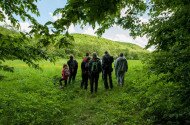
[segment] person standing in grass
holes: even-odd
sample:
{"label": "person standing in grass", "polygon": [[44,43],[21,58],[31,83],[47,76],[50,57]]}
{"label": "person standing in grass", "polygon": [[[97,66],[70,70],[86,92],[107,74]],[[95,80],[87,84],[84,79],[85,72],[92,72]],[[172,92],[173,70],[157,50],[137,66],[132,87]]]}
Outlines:
{"label": "person standing in grass", "polygon": [[83,89],[87,90],[88,84],[88,79],[90,78],[89,73],[89,67],[90,57],[88,56],[89,57],[84,57],[87,59],[83,59],[82,63],[81,64],[82,75],[81,88],[85,88]]}
{"label": "person standing in grass", "polygon": [[83,59],[84,62],[86,62],[88,57],[89,57],[89,53],[87,52],[85,57]]}
{"label": "person standing in grass", "polygon": [[[103,77],[105,89],[107,89],[111,88],[112,90],[113,86],[112,82],[112,78],[111,74],[113,70],[112,65],[112,64],[114,60],[112,56],[110,56],[110,54],[106,51],[105,50],[105,54],[102,58],[102,72],[103,70],[102,74],[103,72]],[[109,86],[108,83],[108,79],[107,81],[108,78],[109,76]]]}
{"label": "person standing in grass", "polygon": [[124,82],[124,78],[125,74],[128,70],[128,64],[127,60],[124,56],[123,53],[120,53],[120,56],[116,59],[115,64],[115,72],[118,83],[118,85],[123,86]]}
{"label": "person standing in grass", "polygon": [[93,57],[89,64],[90,76],[90,90],[92,95],[94,91],[97,92],[98,86],[98,81],[100,72],[102,71],[100,59],[98,58],[96,53],[94,51],[93,56]]}
{"label": "person standing in grass", "polygon": [[67,62],[67,63],[69,67],[70,73],[69,82],[67,83],[70,83],[72,79],[72,82],[75,81],[75,79],[77,72],[78,66],[78,62],[74,59],[73,55],[70,55],[70,58]]}
{"label": "person standing in grass", "polygon": [[59,81],[61,90],[63,88],[62,81],[66,82],[65,83],[65,87],[67,85],[67,81],[70,74],[70,72],[67,64],[64,64],[63,66],[62,73],[62,77]]}

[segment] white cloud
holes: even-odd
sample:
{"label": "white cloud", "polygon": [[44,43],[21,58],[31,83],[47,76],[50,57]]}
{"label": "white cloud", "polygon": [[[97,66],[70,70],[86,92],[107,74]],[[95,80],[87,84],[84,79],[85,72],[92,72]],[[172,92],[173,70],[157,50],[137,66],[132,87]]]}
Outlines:
{"label": "white cloud", "polygon": [[60,14],[53,16],[53,13],[49,12],[51,13],[49,13],[53,21],[55,21],[59,19],[61,19],[62,15]]}
{"label": "white cloud", "polygon": [[146,23],[149,22],[149,18],[145,16],[142,16],[139,18],[142,23]]}
{"label": "white cloud", "polygon": [[147,36],[142,36],[144,37],[137,37],[136,40],[135,38],[133,42],[141,46],[141,47],[145,47],[147,45],[148,41],[149,40],[145,37]]}
{"label": "white cloud", "polygon": [[6,15],[4,11],[3,12],[1,7],[0,10],[2,12],[5,17],[3,22],[0,22],[0,26],[5,25],[11,25],[11,21],[9,20],[7,15]]}
{"label": "white cloud", "polygon": [[28,22],[20,22],[20,31],[25,32],[30,32],[31,28],[28,26],[32,25]]}
{"label": "white cloud", "polygon": [[137,39],[133,39],[130,35],[126,33],[127,34],[119,33],[121,34],[110,35],[112,36],[108,35],[104,38],[106,38],[114,41],[126,42],[136,44],[142,47],[145,47],[147,45],[148,41],[149,40],[145,37],[147,36],[139,37],[135,38]]}
{"label": "white cloud", "polygon": [[132,42],[133,41],[132,37],[127,36],[129,35],[123,34],[117,34],[113,36],[112,35],[112,39],[115,41],[128,42]]}
{"label": "white cloud", "polygon": [[83,34],[87,34],[95,36],[97,36],[95,33],[95,32],[97,28],[95,29],[94,29],[90,27],[86,27],[88,28],[84,30]]}
{"label": "white cloud", "polygon": [[120,12],[120,17],[126,17],[128,13],[127,11],[130,9],[127,7],[123,8]]}
{"label": "white cloud", "polygon": [[68,30],[69,33],[75,33],[76,32],[75,28],[73,24],[71,24]]}

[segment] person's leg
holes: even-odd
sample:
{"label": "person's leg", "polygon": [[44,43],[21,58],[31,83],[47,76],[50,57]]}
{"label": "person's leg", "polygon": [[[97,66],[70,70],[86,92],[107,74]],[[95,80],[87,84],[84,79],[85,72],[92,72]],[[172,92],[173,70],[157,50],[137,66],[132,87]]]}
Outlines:
{"label": "person's leg", "polygon": [[95,92],[97,92],[98,86],[98,84],[99,74],[96,74],[95,79]]}
{"label": "person's leg", "polygon": [[109,79],[109,83],[111,90],[113,88],[112,77],[112,76],[111,72],[108,73]]}
{"label": "person's leg", "polygon": [[124,79],[125,73],[124,71],[121,75],[121,84],[123,87],[124,83]]}
{"label": "person's leg", "polygon": [[73,80],[74,82],[76,77],[77,71],[74,71],[73,74],[72,82]]}
{"label": "person's leg", "polygon": [[65,86],[67,86],[67,80],[63,81],[65,82]]}
{"label": "person's leg", "polygon": [[90,82],[90,87],[91,89],[90,90],[92,94],[93,92],[93,88],[94,80],[94,76],[92,74]]}
{"label": "person's leg", "polygon": [[71,82],[71,80],[73,76],[73,72],[70,72],[69,81],[68,83],[70,84]]}
{"label": "person's leg", "polygon": [[61,87],[62,85],[63,78],[62,77],[59,81]]}
{"label": "person's leg", "polygon": [[104,80],[103,78],[104,82],[104,86],[106,90],[107,89],[109,88],[107,79],[107,75],[108,75],[106,71],[103,72],[103,76]]}
{"label": "person's leg", "polygon": [[117,76],[117,80],[119,86],[120,84],[120,75],[118,71]]}
{"label": "person's leg", "polygon": [[84,81],[84,89],[87,90],[88,84],[88,74],[85,74]]}
{"label": "person's leg", "polygon": [[84,74],[85,73],[82,73],[82,77],[81,86],[82,89],[84,86],[85,81]]}
{"label": "person's leg", "polygon": [[120,87],[122,84],[122,73],[120,71],[118,74],[118,83]]}
{"label": "person's leg", "polygon": [[63,79],[62,77],[59,81],[60,85],[60,89],[64,88],[63,87],[62,83]]}

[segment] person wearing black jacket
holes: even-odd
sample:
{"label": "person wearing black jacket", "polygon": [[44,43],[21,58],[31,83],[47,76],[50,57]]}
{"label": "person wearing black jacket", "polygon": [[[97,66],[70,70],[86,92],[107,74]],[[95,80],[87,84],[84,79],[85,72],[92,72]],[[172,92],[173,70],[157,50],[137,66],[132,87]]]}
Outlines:
{"label": "person wearing black jacket", "polygon": [[[112,66],[113,60],[114,60],[112,56],[110,56],[110,54],[106,51],[105,50],[105,54],[102,58],[102,67],[103,77],[105,89],[107,89],[111,88],[112,89],[113,88],[112,77],[112,73],[113,69]],[[107,79],[109,76],[109,86],[108,84],[108,80]]]}
{"label": "person wearing black jacket", "polygon": [[98,81],[100,72],[102,71],[100,59],[98,58],[96,53],[93,53],[93,57],[89,64],[90,76],[90,90],[92,95],[94,91],[97,92],[98,86]]}
{"label": "person wearing black jacket", "polygon": [[88,79],[90,78],[89,74],[90,75],[89,71],[89,67],[90,57],[86,57],[86,59],[83,59],[83,60],[81,64],[82,75],[81,88],[83,88],[87,90],[88,84]]}
{"label": "person wearing black jacket", "polygon": [[69,67],[70,73],[69,80],[68,84],[69,83],[71,82],[72,81],[70,80],[75,81],[75,79],[77,72],[78,66],[78,62],[74,59],[73,55],[70,55],[70,58],[67,62],[67,63]]}

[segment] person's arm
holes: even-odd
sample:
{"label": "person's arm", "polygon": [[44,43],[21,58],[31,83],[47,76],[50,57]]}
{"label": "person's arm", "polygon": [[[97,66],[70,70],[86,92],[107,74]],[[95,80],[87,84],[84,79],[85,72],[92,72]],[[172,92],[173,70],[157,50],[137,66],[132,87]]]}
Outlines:
{"label": "person's arm", "polygon": [[106,67],[105,66],[105,56],[103,56],[102,59],[102,68]]}
{"label": "person's arm", "polygon": [[82,72],[84,72],[85,66],[84,62],[81,63],[81,68]]}
{"label": "person's arm", "polygon": [[118,59],[116,59],[114,65],[115,70],[116,70],[118,66],[117,67],[118,63]]}
{"label": "person's arm", "polygon": [[128,70],[128,61],[126,59],[126,73]]}
{"label": "person's arm", "polygon": [[76,65],[76,69],[78,69],[78,63],[75,59]]}
{"label": "person's arm", "polygon": [[102,66],[100,60],[98,62],[98,66],[99,74],[102,70]]}

